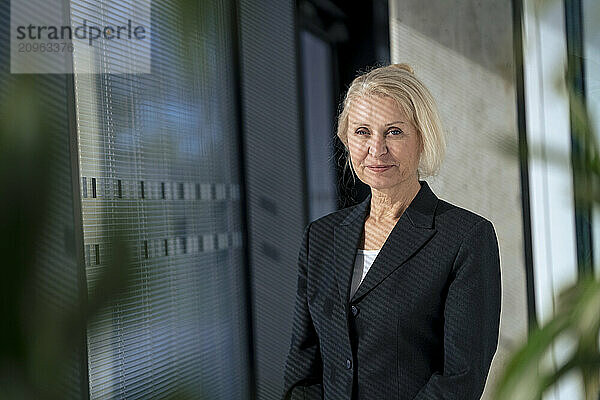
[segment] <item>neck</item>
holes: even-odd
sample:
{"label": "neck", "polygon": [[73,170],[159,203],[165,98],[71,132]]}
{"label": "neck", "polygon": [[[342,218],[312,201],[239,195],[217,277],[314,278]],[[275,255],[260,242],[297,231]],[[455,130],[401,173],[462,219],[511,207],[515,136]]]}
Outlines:
{"label": "neck", "polygon": [[419,181],[415,179],[393,188],[385,189],[377,189],[371,188],[372,195],[370,205],[369,218],[374,220],[374,222],[397,221],[408,207],[421,188]]}

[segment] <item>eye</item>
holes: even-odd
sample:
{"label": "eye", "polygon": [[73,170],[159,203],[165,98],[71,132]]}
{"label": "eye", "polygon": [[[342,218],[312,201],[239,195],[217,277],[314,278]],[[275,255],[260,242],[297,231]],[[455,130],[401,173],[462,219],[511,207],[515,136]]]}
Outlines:
{"label": "eye", "polygon": [[387,132],[393,135],[394,136],[400,135],[403,134],[403,131],[399,129],[395,128],[393,129],[391,129]]}
{"label": "eye", "polygon": [[367,135],[370,133],[366,130],[358,130],[357,129],[356,134],[361,135]]}

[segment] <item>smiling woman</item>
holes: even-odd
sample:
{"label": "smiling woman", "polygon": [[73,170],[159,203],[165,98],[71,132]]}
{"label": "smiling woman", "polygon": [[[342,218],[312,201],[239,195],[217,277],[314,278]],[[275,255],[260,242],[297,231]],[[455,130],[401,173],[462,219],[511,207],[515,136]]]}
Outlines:
{"label": "smiling woman", "polygon": [[439,169],[446,146],[433,97],[406,64],[398,64],[374,69],[356,78],[348,90],[338,122],[338,136],[347,150],[347,163],[361,181],[370,186],[371,193],[361,204],[334,212],[311,223],[306,227],[298,261],[298,281],[293,333],[285,371],[285,398],[423,400],[437,399],[474,400],[480,398],[498,342],[501,288],[498,245],[493,225],[483,217],[439,199],[420,177],[434,175]]}
{"label": "smiling woman", "polygon": [[357,78],[349,90],[344,101],[344,109],[339,117],[337,134],[346,148],[347,163],[360,180],[371,187],[373,203],[369,217],[365,222],[365,232],[359,243],[370,249],[380,248],[398,220],[420,189],[419,178],[436,174],[444,156],[445,142],[435,103],[427,88],[415,77],[411,67],[406,64],[396,64],[388,67],[376,69]]}
{"label": "smiling woman", "polygon": [[[365,222],[365,233],[360,240],[365,249],[379,249],[404,210],[420,189],[418,170],[419,159],[422,152],[422,143],[417,129],[409,116],[401,109],[393,98],[376,95],[365,96],[356,99],[349,106],[349,117],[351,122],[348,127],[346,138],[353,170],[360,180],[371,187],[374,203],[382,205],[372,208],[370,216]],[[358,123],[352,121],[364,121]]]}
{"label": "smiling woman", "polygon": [[[417,170],[420,178],[435,175],[439,169],[444,156],[445,146],[445,141],[440,121],[434,99],[422,82],[415,77],[411,67],[406,64],[394,64],[384,68],[378,68],[356,78],[349,89],[343,102],[343,109],[339,116],[337,135],[348,150],[349,140],[358,129],[359,133],[373,133],[368,129],[359,129],[362,127],[373,128],[368,126],[370,121],[381,124],[377,128],[385,128],[386,133],[398,135],[397,129],[406,134],[408,128],[414,128],[420,144],[420,150],[421,156]],[[350,155],[347,150],[346,156],[347,160],[346,165],[353,169],[354,165],[350,161]]]}
{"label": "smiling woman", "polygon": [[403,184],[411,184],[418,192],[417,171],[421,149],[421,142],[416,128],[409,118],[398,106],[393,98],[374,95],[361,97],[350,105],[349,116],[351,120],[365,121],[361,123],[351,122],[347,134],[347,145],[349,149],[353,169],[358,176],[360,180],[379,190],[388,190]]}

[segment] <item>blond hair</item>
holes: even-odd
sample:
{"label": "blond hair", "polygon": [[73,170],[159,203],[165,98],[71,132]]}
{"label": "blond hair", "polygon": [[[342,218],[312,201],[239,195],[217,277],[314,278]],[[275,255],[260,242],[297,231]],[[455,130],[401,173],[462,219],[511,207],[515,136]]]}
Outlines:
{"label": "blond hair", "polygon": [[337,135],[345,146],[346,165],[354,172],[350,159],[347,140],[348,116],[350,105],[354,100],[362,96],[377,95],[392,98],[410,119],[417,129],[422,147],[418,169],[418,178],[436,175],[444,158],[445,148],[445,140],[435,101],[429,91],[421,81],[415,77],[413,69],[407,64],[393,64],[372,69],[356,77],[348,89],[343,101],[341,111],[338,117]]}

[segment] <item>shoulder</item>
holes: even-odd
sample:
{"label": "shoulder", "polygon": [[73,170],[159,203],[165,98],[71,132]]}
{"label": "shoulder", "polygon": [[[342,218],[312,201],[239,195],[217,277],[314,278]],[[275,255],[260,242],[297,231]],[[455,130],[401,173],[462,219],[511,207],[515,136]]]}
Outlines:
{"label": "shoulder", "polygon": [[452,237],[456,240],[462,241],[467,238],[479,232],[492,232],[495,236],[495,231],[492,222],[483,216],[467,209],[448,202],[439,198],[435,213],[434,226],[436,230]]}
{"label": "shoulder", "polygon": [[450,232],[454,232],[462,236],[467,234],[477,229],[494,229],[492,222],[483,216],[465,208],[456,205],[439,198],[435,213],[434,229]]}
{"label": "shoulder", "polygon": [[309,223],[305,229],[305,233],[310,230],[310,236],[326,236],[333,233],[334,227],[339,225],[354,211],[360,206],[360,202],[359,204],[341,209],[330,213],[315,220]]}
{"label": "shoulder", "polygon": [[359,206],[359,204],[352,206],[348,207],[332,212],[313,221],[309,225],[313,228],[310,228],[314,230],[318,228],[329,228],[341,224],[351,212]]}
{"label": "shoulder", "polygon": [[500,256],[498,240],[492,221],[474,212],[447,202],[440,199],[436,212],[435,227],[440,234],[440,238],[453,255],[453,269],[457,275],[463,270],[463,277],[470,276],[472,271],[477,271],[477,275],[471,275],[481,277],[483,273],[491,281],[497,281],[500,276]]}

